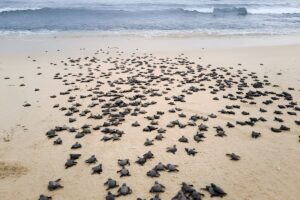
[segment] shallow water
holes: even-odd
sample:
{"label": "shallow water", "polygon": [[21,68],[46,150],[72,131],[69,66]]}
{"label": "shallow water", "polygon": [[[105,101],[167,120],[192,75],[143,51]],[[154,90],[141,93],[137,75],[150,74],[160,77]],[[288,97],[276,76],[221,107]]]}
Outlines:
{"label": "shallow water", "polygon": [[77,31],[152,31],[168,32],[177,31],[183,31],[210,34],[283,34],[300,33],[300,2],[296,0],[264,0],[266,1],[254,0],[247,1],[241,0],[174,0],[154,0],[150,1],[142,0],[130,0],[126,1],[118,0],[89,0],[84,2],[77,0],[5,0],[0,2],[0,30],[2,33],[9,32],[18,32]]}

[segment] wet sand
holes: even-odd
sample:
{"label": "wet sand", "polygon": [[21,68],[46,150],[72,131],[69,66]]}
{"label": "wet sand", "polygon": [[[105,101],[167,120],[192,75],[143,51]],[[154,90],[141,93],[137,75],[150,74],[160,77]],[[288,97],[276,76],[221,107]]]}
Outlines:
{"label": "wet sand", "polygon": [[[295,110],[296,106],[280,109],[277,105],[286,105],[291,102],[300,103],[300,59],[298,54],[300,47],[298,36],[276,36],[265,39],[262,35],[259,39],[243,36],[236,37],[166,38],[162,37],[146,38],[131,36],[122,37],[112,36],[99,37],[91,36],[58,35],[57,37],[43,36],[0,39],[0,108],[1,112],[0,127],[0,199],[38,199],[40,194],[51,196],[54,200],[65,199],[105,199],[107,192],[103,184],[110,176],[120,184],[125,183],[134,191],[131,195],[117,199],[149,199],[155,195],[148,192],[156,180],[166,186],[165,192],[160,194],[161,199],[172,199],[180,189],[182,181],[194,185],[195,189],[205,195],[202,199],[210,199],[209,193],[200,189],[213,182],[223,188],[227,195],[222,199],[255,199],[259,200],[274,199],[296,200],[300,194],[299,142],[300,126],[294,122],[299,119],[299,111]],[[100,141],[105,134],[92,128],[106,121],[108,116],[104,116],[101,106],[110,101],[111,97],[97,97],[96,102],[100,103],[92,108],[87,106],[92,102],[90,95],[98,95],[92,91],[99,91],[105,94],[111,90],[122,91],[130,89],[133,85],[138,92],[122,93],[122,100],[129,103],[128,97],[141,93],[147,98],[143,103],[154,101],[157,103],[148,107],[136,106],[148,113],[136,116],[126,115],[121,125],[108,127],[124,131],[119,141]],[[248,77],[244,80],[250,86],[243,88],[241,96],[250,90],[268,91],[277,94],[288,92],[294,98],[290,101],[280,97],[271,104],[266,105],[262,102],[276,95],[271,93],[253,99],[257,104],[249,104],[251,100],[243,98],[248,102],[232,101],[223,97],[230,93],[237,94],[237,83],[223,91],[216,84],[216,80],[224,80],[230,77],[238,83],[241,77]],[[158,131],[144,132],[143,128],[152,122],[144,117],[156,115],[157,111],[165,112],[154,127],[166,129],[165,138],[160,141],[155,140],[152,146],[144,146],[146,138],[153,139]],[[88,123],[92,132],[79,139],[75,139],[76,134],[65,131],[57,132],[58,137],[51,139],[47,139],[46,132],[58,126],[79,127]],[[89,119],[90,112],[81,118],[76,112],[70,117],[78,120],[70,124],[69,117],[60,108],[69,107],[76,102],[83,105],[77,108],[81,111],[89,108],[93,114],[102,114],[103,120]],[[150,178],[145,174],[159,162],[177,164],[179,172],[160,172],[160,178]],[[147,85],[143,83],[108,85],[109,81],[124,80],[137,74],[140,81],[151,80],[150,73],[162,77],[155,79]],[[177,127],[171,128],[166,127],[169,122],[177,119],[185,125],[193,115],[207,117],[209,121],[195,120],[196,126]],[[116,171],[120,169],[116,160],[129,158],[131,165],[126,167],[132,176],[120,178]],[[64,165],[71,153],[82,153],[76,166],[66,169]],[[202,131],[205,135],[204,141],[197,143],[193,138],[201,123],[209,126],[208,131]],[[154,158],[146,162],[144,166],[136,164],[137,157],[149,151],[154,154]],[[59,179],[64,188],[51,192],[47,190],[48,181]],[[266,118],[266,122],[259,121],[252,126],[236,124],[236,121],[247,121],[249,117]],[[236,115],[221,114],[220,110],[225,109],[225,105],[239,105],[241,109],[232,109]],[[104,166],[101,175],[91,175],[91,168],[100,163]],[[291,129],[277,134],[271,131],[271,127],[279,127],[283,124]],[[217,138],[214,126],[222,126],[227,136]],[[175,105],[167,104],[173,101],[172,96],[185,95],[185,102],[174,101]],[[95,164],[88,165],[84,161],[94,154],[99,161]],[[238,161],[232,161],[224,154],[235,153],[242,158]],[[178,150],[175,155],[166,152],[166,148],[176,144]],[[198,153],[194,156],[187,155],[184,148],[195,148]],[[263,88],[253,88],[256,78],[265,84]],[[69,149],[77,141],[82,144],[82,148],[77,150]],[[252,131],[260,132],[262,136],[256,139],[251,138]],[[183,135],[188,138],[189,143],[182,143],[177,140]],[[192,71],[183,76],[177,72],[190,70],[185,66],[191,66]],[[52,144],[59,136],[63,142],[60,146]],[[189,90],[190,86],[206,89],[195,92]],[[200,81],[202,72],[211,81]],[[148,89],[156,89],[161,96],[149,96],[155,92]],[[176,107],[183,109],[170,114],[169,110]],[[273,120],[275,116],[284,119],[282,123]],[[228,121],[234,124],[234,128],[225,127]],[[166,66],[166,74],[162,73],[160,66]],[[75,102],[68,102],[70,96],[75,96]],[[211,113],[217,114],[217,119],[208,117]],[[282,115],[273,114],[275,110],[283,111]],[[211,75],[215,69],[218,75],[215,79]],[[85,80],[92,78],[91,82],[79,81],[83,76]],[[170,82],[160,79],[165,77],[175,80]],[[141,126],[137,127],[131,126],[137,120]],[[266,113],[259,112],[259,108],[267,109]],[[61,79],[53,79],[58,72]],[[178,117],[180,113],[186,114],[185,118]],[[68,58],[82,60],[72,62]],[[99,85],[99,90],[90,90]],[[193,94],[184,93],[184,88]],[[197,66],[201,66],[201,72],[197,71]],[[59,94],[70,90],[70,94]],[[170,96],[171,100],[166,102],[165,98]],[[53,108],[54,104],[59,104],[59,108]],[[142,66],[135,61],[143,61]],[[217,89],[216,94],[212,94],[213,89]],[[296,112],[295,116],[286,112]],[[250,112],[243,116],[242,111]],[[98,102],[103,98],[107,102]],[[23,107],[28,102],[31,106]],[[220,100],[212,100],[216,96]],[[124,111],[121,106],[118,111]],[[178,63],[183,60],[187,63]],[[79,97],[86,94],[85,98]],[[116,188],[111,192],[116,193]],[[90,61],[94,57],[98,59]],[[196,82],[190,81],[194,78]]]}

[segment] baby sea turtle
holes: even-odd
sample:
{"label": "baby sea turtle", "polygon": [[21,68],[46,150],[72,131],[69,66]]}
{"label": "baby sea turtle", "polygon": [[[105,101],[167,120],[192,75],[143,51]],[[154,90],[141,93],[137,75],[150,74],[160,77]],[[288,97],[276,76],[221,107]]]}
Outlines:
{"label": "baby sea turtle", "polygon": [[81,154],[70,154],[70,159],[71,159],[75,160],[80,158],[81,156]]}
{"label": "baby sea turtle", "polygon": [[106,136],[107,135],[103,136],[104,137],[100,140],[106,142],[112,139],[112,137]]}
{"label": "baby sea turtle", "polygon": [[189,156],[190,155],[195,156],[195,154],[199,153],[194,149],[196,148],[185,148],[185,150]]}
{"label": "baby sea turtle", "polygon": [[92,174],[101,174],[103,170],[102,168],[102,164],[100,164],[92,168]]}
{"label": "baby sea turtle", "polygon": [[151,140],[147,138],[145,142],[144,143],[145,146],[149,146],[154,145],[154,142],[153,144],[154,140]]}
{"label": "baby sea turtle", "polygon": [[177,172],[180,170],[177,169],[178,165],[171,164],[167,164],[166,167],[166,168],[168,171],[169,172]]}
{"label": "baby sea turtle", "polygon": [[240,156],[234,153],[230,153],[232,154],[227,154],[225,155],[231,158],[229,159],[236,161],[240,160]]}
{"label": "baby sea turtle", "polygon": [[212,185],[207,186],[204,188],[203,189],[209,192],[212,198],[213,197],[222,197],[227,195],[222,188],[218,186],[213,183],[210,184]]}
{"label": "baby sea turtle", "polygon": [[52,197],[50,196],[46,196],[42,194],[41,196],[40,194],[39,200],[52,200]]}
{"label": "baby sea turtle", "polygon": [[165,133],[166,131],[166,129],[161,128],[156,131],[159,133]]}
{"label": "baby sea turtle", "polygon": [[122,167],[128,165],[130,165],[130,163],[129,159],[119,159],[118,161],[118,165]]}
{"label": "baby sea turtle", "polygon": [[127,169],[123,166],[121,170],[117,171],[117,173],[120,173],[120,177],[129,176],[131,176],[129,170]]}
{"label": "baby sea turtle", "polygon": [[184,136],[182,136],[182,137],[178,139],[178,141],[184,143],[188,143],[188,139]]}
{"label": "baby sea turtle", "polygon": [[103,184],[106,185],[107,185],[107,189],[105,190],[107,190],[118,187],[119,186],[116,181],[110,178],[108,178],[108,180]]}
{"label": "baby sea turtle", "polygon": [[251,137],[256,139],[257,138],[261,136],[261,133],[253,131],[252,130]]}
{"label": "baby sea turtle", "polygon": [[154,156],[152,152],[150,151],[149,151],[142,156],[146,159],[150,159],[154,158]]}
{"label": "baby sea turtle", "polygon": [[79,143],[77,142],[71,146],[71,149],[77,149],[82,147],[83,146]]}
{"label": "baby sea turtle", "polygon": [[131,188],[129,187],[124,183],[122,185],[118,190],[118,195],[116,196],[125,196],[131,194],[132,192]]}
{"label": "baby sea turtle", "polygon": [[167,147],[167,152],[170,152],[174,154],[178,151],[177,150],[176,145],[171,146],[173,147]]}
{"label": "baby sea turtle", "polygon": [[151,170],[147,172],[147,176],[152,177],[159,177],[160,176],[159,172],[154,169],[151,169]]}
{"label": "baby sea turtle", "polygon": [[165,191],[165,186],[161,184],[156,181],[155,181],[154,185],[151,187],[150,192],[153,193],[160,193]]}
{"label": "baby sea turtle", "polygon": [[132,123],[133,128],[134,127],[137,127],[141,125],[136,121],[137,122]]}
{"label": "baby sea turtle", "polygon": [[135,162],[141,165],[144,165],[146,163],[147,159],[143,157],[142,158],[140,157],[139,156],[137,161],[135,161]]}
{"label": "baby sea turtle", "polygon": [[182,182],[181,190],[186,194],[186,193],[190,193],[189,194],[193,192],[194,190],[195,192],[194,186],[190,184],[188,184],[184,182]]}
{"label": "baby sea turtle", "polygon": [[115,195],[114,195],[109,191],[106,196],[105,199],[108,200],[115,200]]}
{"label": "baby sea turtle", "polygon": [[173,197],[172,200],[189,200],[189,198],[184,194],[182,190],[181,190],[176,194],[177,195]]}
{"label": "baby sea turtle", "polygon": [[164,171],[166,168],[166,166],[162,163],[160,162],[153,168],[157,171]]}
{"label": "baby sea turtle", "polygon": [[62,144],[62,139],[60,137],[56,139],[53,143],[54,145],[58,145]]}
{"label": "baby sea turtle", "polygon": [[191,196],[193,200],[202,200],[202,197],[204,197],[204,194],[201,193],[195,190],[194,190],[190,196]]}
{"label": "baby sea turtle", "polygon": [[91,157],[86,160],[85,159],[85,163],[92,164],[92,163],[96,163],[97,161],[96,157],[94,156],[96,155],[92,155]]}
{"label": "baby sea turtle", "polygon": [[158,194],[156,194],[153,198],[149,199],[152,200],[161,200]]}
{"label": "baby sea turtle", "polygon": [[78,163],[76,161],[72,159],[68,159],[66,163],[65,162],[65,167],[66,169],[76,165]]}
{"label": "baby sea turtle", "polygon": [[155,136],[155,139],[160,141],[161,140],[165,137],[161,134],[159,134]]}
{"label": "baby sea turtle", "polygon": [[62,179],[58,179],[54,181],[49,181],[48,184],[48,189],[49,191],[53,191],[64,187],[59,183],[61,180]]}
{"label": "baby sea turtle", "polygon": [[52,129],[48,131],[47,130],[46,136],[49,138],[53,138],[57,136],[56,131]]}

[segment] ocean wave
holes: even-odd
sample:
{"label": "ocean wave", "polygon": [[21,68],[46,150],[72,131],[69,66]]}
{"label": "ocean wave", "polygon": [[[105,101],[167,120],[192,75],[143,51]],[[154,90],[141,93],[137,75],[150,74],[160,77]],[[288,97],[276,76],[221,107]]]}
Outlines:
{"label": "ocean wave", "polygon": [[137,9],[139,8],[126,7],[120,6],[122,7],[82,7],[18,7],[14,8],[10,7],[0,8],[0,14],[19,13],[31,13],[44,11],[45,12],[56,12],[54,11],[60,12],[64,11],[68,12],[72,11],[81,12],[79,11],[86,12],[94,12],[102,13],[100,12],[107,13],[112,12],[114,13],[118,11],[123,12],[129,12],[133,13],[135,12],[139,13],[143,12],[147,13],[156,12],[179,12],[205,14],[232,14],[243,15],[250,14],[269,15],[296,14],[300,14],[300,8],[286,7],[245,7],[227,6],[219,7],[221,6],[213,7],[214,6],[208,7],[202,7],[190,6],[190,7],[182,5],[178,6],[173,5],[172,7],[163,7],[143,8]]}

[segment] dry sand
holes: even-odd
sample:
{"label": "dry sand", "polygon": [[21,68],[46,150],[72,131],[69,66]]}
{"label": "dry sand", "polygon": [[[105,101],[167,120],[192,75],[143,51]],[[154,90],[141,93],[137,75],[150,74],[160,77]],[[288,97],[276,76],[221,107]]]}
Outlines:
{"label": "dry sand", "polygon": [[[143,116],[152,115],[160,110],[166,113],[159,121],[159,127],[165,127],[170,120],[175,120],[179,117],[166,111],[175,107],[167,104],[163,97],[154,97],[148,99],[158,101],[156,105],[144,109],[149,113],[137,117],[129,116],[123,124],[117,127],[125,132],[121,140],[116,142],[99,142],[103,135],[99,130],[78,140],[84,147],[77,151],[71,151],[70,146],[76,141],[73,134],[63,132],[59,134],[63,141],[63,145],[53,146],[53,140],[49,140],[45,135],[48,130],[58,125],[69,125],[67,117],[58,109],[53,109],[53,105],[59,103],[61,107],[69,105],[67,101],[68,96],[60,96],[60,92],[73,87],[64,85],[61,80],[53,80],[54,73],[64,74],[80,72],[88,74],[87,68],[65,66],[59,62],[70,57],[75,58],[88,56],[92,57],[97,50],[101,49],[110,53],[95,55],[103,60],[109,57],[129,58],[132,52],[142,56],[151,53],[158,58],[174,58],[182,53],[197,64],[228,68],[233,66],[233,71],[240,69],[248,69],[245,73],[256,72],[261,81],[266,74],[272,84],[278,84],[279,88],[266,87],[274,92],[287,91],[287,87],[295,87],[294,91],[288,91],[294,96],[294,100],[299,104],[300,90],[300,36],[250,37],[243,36],[239,37],[161,38],[144,38],[132,36],[120,37],[114,36],[96,37],[98,36],[60,35],[56,37],[44,36],[32,36],[16,38],[0,38],[0,112],[0,200],[30,200],[38,199],[40,194],[50,195],[55,200],[70,199],[74,200],[91,199],[104,199],[106,192],[103,183],[110,177],[116,179],[119,184],[125,182],[133,189],[133,194],[123,199],[134,199],[138,197],[149,199],[154,196],[148,192],[156,179],[166,186],[166,192],[159,195],[163,199],[171,199],[180,188],[180,183],[184,181],[194,185],[197,190],[213,182],[222,187],[229,194],[222,199],[239,200],[266,200],[270,199],[298,200],[300,195],[300,145],[299,140],[300,128],[293,121],[300,120],[299,116],[284,115],[285,124],[291,128],[290,132],[272,133],[269,128],[280,124],[273,121],[273,112],[283,101],[267,106],[268,113],[258,113],[260,105],[249,105],[222,99],[224,92],[218,93],[221,101],[212,101],[214,96],[207,91],[199,92],[186,97],[186,103],[176,103],[176,107],[182,108],[188,117],[179,120],[186,123],[190,116],[196,114],[204,116],[214,112],[219,117],[204,123],[211,127],[207,133],[204,142],[197,143],[192,139],[198,127],[177,128],[167,129],[166,138],[149,147],[143,145],[146,138],[153,138],[157,133],[146,133],[141,130],[150,123]],[[225,124],[229,121],[245,120],[250,116],[234,115],[223,115],[217,112],[228,104],[240,104],[242,109],[250,112],[252,116],[262,116],[269,121],[265,123],[259,123],[253,127],[245,126],[237,126],[233,129],[226,128]],[[159,178],[148,178],[145,173],[159,162],[178,164],[179,173],[162,172]],[[94,153],[103,167],[102,175],[91,175],[91,167],[83,161]],[[132,177],[119,178],[117,160],[129,158],[132,164],[128,167]],[[66,170],[64,166],[70,152],[77,152],[83,154],[76,166]],[[150,149],[156,157],[142,167],[133,162],[142,155]],[[52,192],[47,191],[48,181],[62,178],[63,189]],[[78,128],[85,123],[93,125],[101,124],[104,120],[98,121],[77,117],[77,121],[70,125]],[[220,125],[224,127],[228,136],[223,138],[215,137],[215,131],[212,126]],[[96,85],[93,83],[80,84],[80,89],[76,94],[88,94],[87,89]],[[242,158],[239,162],[230,161],[224,154],[236,152]],[[184,152],[184,147],[195,147],[199,153],[195,157],[189,156]],[[175,83],[167,96],[180,95],[182,88],[177,88]],[[178,151],[175,155],[166,153],[165,148],[177,144]],[[125,73],[108,78],[101,77],[99,81],[115,80],[119,77],[127,78]],[[255,140],[250,137],[252,130],[262,132],[262,137]],[[190,144],[184,144],[177,141],[183,135],[189,138]],[[114,65],[102,63],[101,71],[108,72],[108,67]],[[130,125],[137,120],[141,123],[141,127],[135,128]],[[81,98],[83,106],[91,102]],[[32,107],[23,107],[25,102],[31,103]],[[103,86],[102,91],[110,90],[109,86]],[[211,199],[206,191],[204,199]],[[92,108],[96,112],[100,112],[99,108]],[[70,82],[75,77],[67,77]],[[118,55],[120,51],[125,52],[120,56]],[[55,94],[57,98],[49,98]],[[11,77],[7,81],[4,77]],[[38,93],[33,90],[39,88]],[[56,66],[49,63],[57,63]],[[268,98],[263,96],[261,100]],[[157,88],[163,87],[158,84]],[[19,86],[25,84],[24,88]]]}

